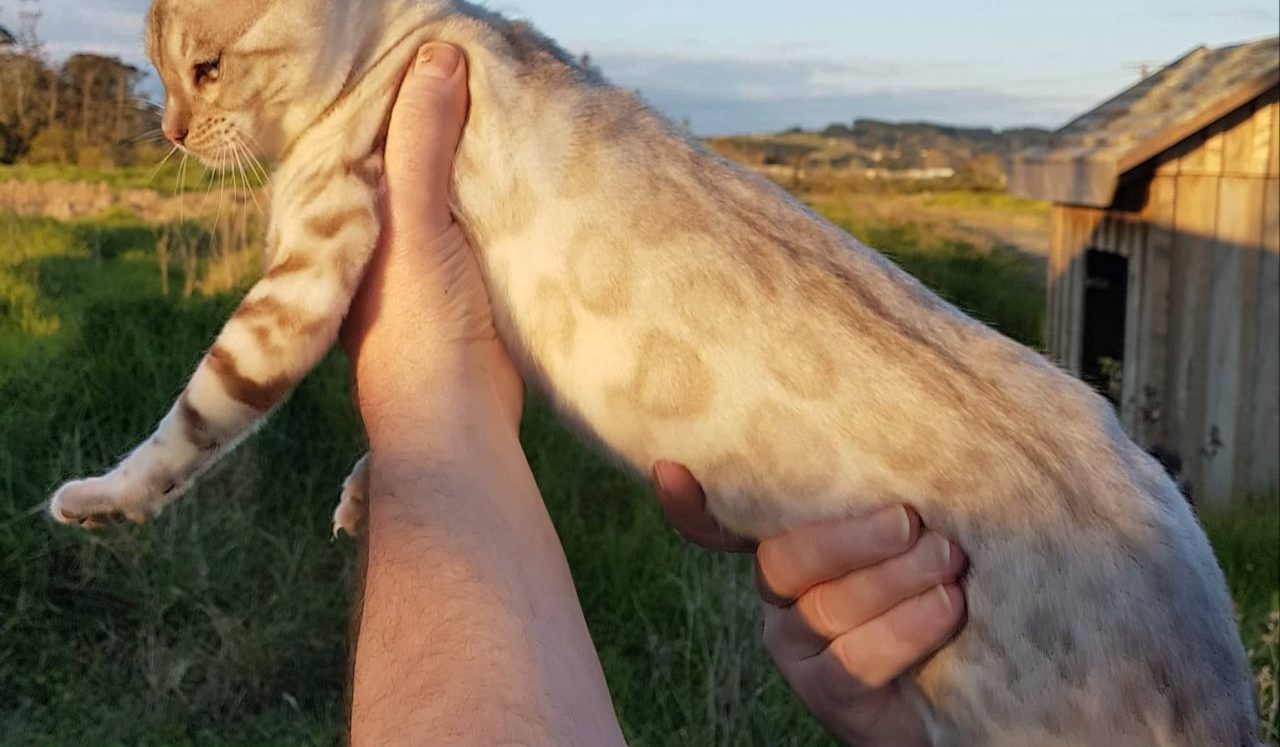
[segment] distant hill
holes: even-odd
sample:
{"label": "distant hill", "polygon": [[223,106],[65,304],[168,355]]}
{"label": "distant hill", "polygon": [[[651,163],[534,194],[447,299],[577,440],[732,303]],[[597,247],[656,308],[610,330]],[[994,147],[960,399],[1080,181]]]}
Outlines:
{"label": "distant hill", "polygon": [[923,122],[895,123],[871,119],[857,119],[849,125],[834,123],[818,133],[796,129],[777,134],[711,139],[710,144],[724,155],[767,171],[786,169],[808,172],[818,171],[881,178],[929,179],[961,179],[974,186],[1003,187],[1006,165],[1010,156],[1028,146],[1047,143],[1051,131],[1038,128],[1016,128],[1004,130],[953,126]]}

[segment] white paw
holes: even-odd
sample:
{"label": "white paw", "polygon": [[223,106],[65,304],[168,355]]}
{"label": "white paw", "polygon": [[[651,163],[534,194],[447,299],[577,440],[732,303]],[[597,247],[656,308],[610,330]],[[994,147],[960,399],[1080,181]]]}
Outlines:
{"label": "white paw", "polygon": [[340,501],[333,514],[333,536],[336,538],[340,532],[344,532],[350,536],[355,537],[359,535],[367,512],[366,480],[358,471],[344,481]]}
{"label": "white paw", "polygon": [[50,502],[49,510],[54,519],[64,524],[75,524],[87,528],[96,528],[127,520],[140,524],[148,520],[148,511],[140,507],[142,503],[130,499],[121,488],[121,480],[110,475],[68,482],[56,491]]}

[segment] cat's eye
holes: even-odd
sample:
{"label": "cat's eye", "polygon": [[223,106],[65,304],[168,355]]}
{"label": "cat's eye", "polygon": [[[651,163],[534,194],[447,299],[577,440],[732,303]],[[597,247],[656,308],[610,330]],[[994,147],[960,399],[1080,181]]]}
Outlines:
{"label": "cat's eye", "polygon": [[220,58],[217,58],[196,64],[194,68],[194,81],[197,86],[209,82],[214,82],[218,80],[220,71]]}

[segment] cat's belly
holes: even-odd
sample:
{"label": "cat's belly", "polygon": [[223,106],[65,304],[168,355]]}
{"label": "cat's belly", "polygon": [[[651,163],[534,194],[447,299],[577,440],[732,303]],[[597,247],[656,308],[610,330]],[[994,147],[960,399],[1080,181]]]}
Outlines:
{"label": "cat's belly", "polygon": [[[486,246],[483,253],[504,339],[523,362],[529,380],[540,383],[568,418],[641,475],[659,458],[687,465],[707,489],[711,510],[730,530],[765,537],[785,528],[890,502],[883,488],[891,482],[880,459],[863,459],[856,399],[817,330],[780,318],[777,309],[752,302],[744,291],[735,293],[730,276],[688,278],[689,271],[651,265],[670,256],[657,250],[641,264],[633,249],[603,236],[563,229],[564,223],[537,220],[530,230]],[[902,493],[902,478],[895,478],[898,501],[914,498]],[[720,282],[719,296],[707,298],[706,288]]]}

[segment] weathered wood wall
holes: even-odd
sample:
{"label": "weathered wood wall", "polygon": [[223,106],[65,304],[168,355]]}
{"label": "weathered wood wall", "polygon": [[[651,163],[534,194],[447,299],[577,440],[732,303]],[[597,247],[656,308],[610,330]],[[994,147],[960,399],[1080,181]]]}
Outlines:
{"label": "weathered wood wall", "polygon": [[1126,427],[1143,445],[1168,448],[1182,457],[1187,476],[1198,499],[1212,504],[1274,487],[1280,479],[1280,92],[1275,89],[1153,160],[1121,186],[1116,205],[1107,210],[1061,205],[1053,207],[1047,338],[1049,353],[1069,371],[1080,372],[1086,250],[1095,249],[1123,254],[1130,262],[1121,417]]}

